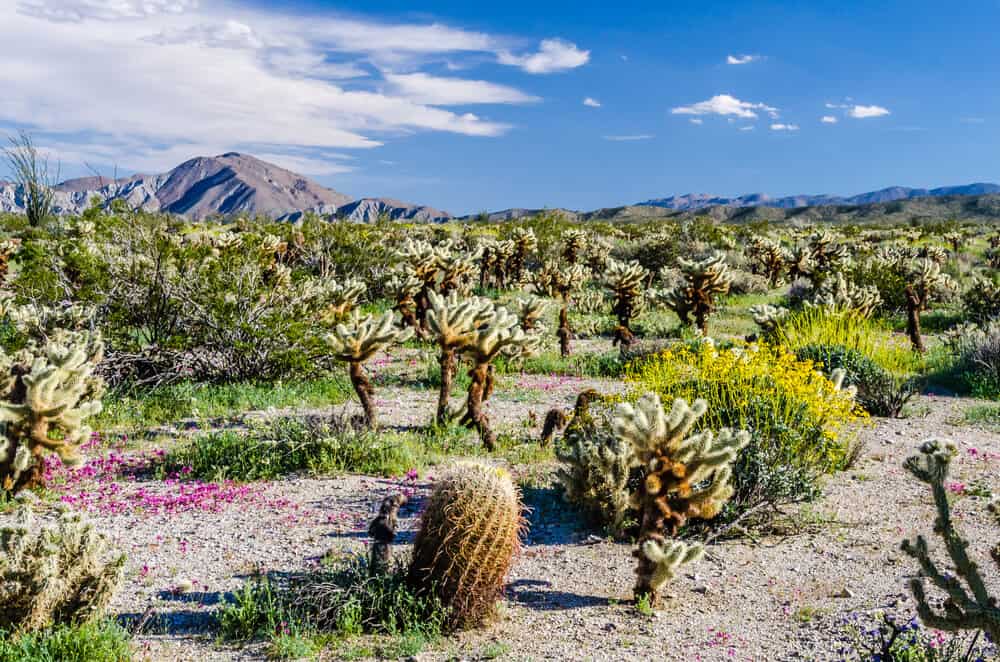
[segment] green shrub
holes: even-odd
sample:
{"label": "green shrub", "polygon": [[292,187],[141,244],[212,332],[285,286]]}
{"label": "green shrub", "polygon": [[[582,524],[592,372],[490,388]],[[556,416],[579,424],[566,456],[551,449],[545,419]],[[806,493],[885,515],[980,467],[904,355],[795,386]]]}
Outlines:
{"label": "green shrub", "polygon": [[967,318],[974,323],[982,325],[1000,317],[1000,287],[994,278],[974,278],[968,290],[962,294],[963,310]]}
{"label": "green shrub", "polygon": [[118,625],[106,620],[76,625],[61,625],[31,633],[9,636],[0,631],[0,662],[130,662],[133,658],[128,633]]}
{"label": "green shrub", "polygon": [[992,324],[982,329],[967,325],[953,330],[946,335],[946,344],[954,362],[951,369],[957,378],[958,386],[975,397],[994,399],[1000,398],[1000,326]]}
{"label": "green shrub", "polygon": [[730,428],[748,430],[752,435],[750,443],[740,454],[734,469],[733,485],[736,493],[723,512],[722,520],[726,521],[763,502],[785,502],[813,498],[817,493],[817,482],[820,475],[844,468],[852,460],[853,424],[864,418],[864,413],[854,401],[851,391],[841,390],[838,385],[815,371],[811,362],[800,361],[782,348],[764,344],[721,350],[706,341],[675,346],[651,358],[634,363],[627,368],[626,377],[632,397],[651,390],[664,399],[707,400],[709,410],[698,422],[697,430]]}
{"label": "green shrub", "polygon": [[918,391],[918,381],[912,378],[898,377],[878,365],[862,353],[842,346],[832,345],[809,345],[799,349],[796,354],[800,360],[812,361],[822,367],[823,372],[829,376],[837,369],[845,371],[845,384],[856,387],[858,403],[869,413],[876,416],[897,417],[905,405]]}

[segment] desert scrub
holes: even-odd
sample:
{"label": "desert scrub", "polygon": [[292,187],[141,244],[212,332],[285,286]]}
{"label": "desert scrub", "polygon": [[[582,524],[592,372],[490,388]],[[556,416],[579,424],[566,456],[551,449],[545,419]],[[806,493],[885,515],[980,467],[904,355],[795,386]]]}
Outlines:
{"label": "desert scrub", "polygon": [[78,625],[60,625],[41,631],[17,635],[9,635],[0,630],[0,662],[130,662],[133,658],[128,632],[108,620]]}
{"label": "desert scrub", "polygon": [[167,453],[160,469],[162,475],[178,474],[203,480],[235,480],[240,481],[271,480],[291,474],[324,475],[340,472],[355,472],[387,476],[404,474],[410,469],[438,462],[447,452],[466,452],[461,441],[464,431],[454,428],[434,428],[423,434],[405,433],[374,433],[370,431],[353,429],[348,422],[333,420],[288,418],[259,423],[245,433],[227,431],[201,435]]}
{"label": "desert scrub", "polygon": [[916,618],[906,621],[888,614],[882,614],[880,619],[872,621],[870,616],[852,613],[843,622],[848,644],[839,650],[843,660],[866,660],[890,662],[985,662],[996,659],[1000,652],[995,644],[990,643],[976,633],[947,635],[921,626]]}
{"label": "desert scrub", "polygon": [[839,384],[818,373],[810,361],[801,361],[782,347],[764,344],[719,350],[710,342],[695,342],[676,346],[626,367],[626,379],[632,399],[650,390],[666,400],[708,401],[707,413],[698,420],[696,430],[742,429],[751,432],[751,441],[740,454],[734,467],[733,484],[736,493],[723,514],[723,521],[761,503],[792,501],[816,496],[819,476],[844,468],[850,457],[855,424],[867,416],[854,400],[852,391],[839,388]]}
{"label": "desert scrub", "polygon": [[919,380],[911,377],[901,377],[893,374],[856,350],[834,345],[807,345],[796,352],[798,359],[815,362],[830,377],[837,370],[843,370],[845,384],[857,388],[856,400],[869,414],[886,417],[897,417],[908,401],[919,392]]}

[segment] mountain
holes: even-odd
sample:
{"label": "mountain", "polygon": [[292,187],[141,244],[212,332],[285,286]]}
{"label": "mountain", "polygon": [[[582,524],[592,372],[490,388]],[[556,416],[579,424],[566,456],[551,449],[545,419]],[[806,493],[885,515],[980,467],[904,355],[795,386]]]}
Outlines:
{"label": "mountain", "polygon": [[[57,214],[77,214],[86,209],[94,195],[106,200],[122,199],[133,208],[181,215],[194,220],[242,214],[267,216],[279,220],[295,220],[307,212],[369,223],[382,214],[394,219],[426,221],[450,218],[450,214],[428,207],[382,198],[365,198],[357,199],[325,187],[308,178],[248,155],[232,152],[213,157],[195,157],[164,174],[152,175],[139,174],[117,180],[89,177],[68,180],[55,186],[54,208]],[[23,211],[20,191],[12,183],[0,181],[0,211],[13,212]]]}
{"label": "mountain", "polygon": [[660,207],[677,211],[688,211],[718,206],[729,207],[771,207],[783,209],[790,209],[821,206],[849,206],[891,202],[916,198],[935,197],[983,195],[1000,193],[1000,185],[987,183],[976,183],[968,185],[944,187],[932,189],[912,188],[897,186],[847,197],[822,194],[818,195],[797,195],[774,198],[762,193],[756,193],[734,197],[714,196],[706,194],[689,194],[648,200],[635,205]]}

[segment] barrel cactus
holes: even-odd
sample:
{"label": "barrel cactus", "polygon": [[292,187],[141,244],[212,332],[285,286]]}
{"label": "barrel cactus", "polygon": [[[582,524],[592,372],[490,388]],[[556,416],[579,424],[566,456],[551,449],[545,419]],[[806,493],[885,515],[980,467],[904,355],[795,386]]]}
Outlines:
{"label": "barrel cactus", "polygon": [[84,622],[100,615],[109,601],[121,577],[125,556],[115,556],[106,540],[76,513],[63,513],[53,526],[36,527],[30,504],[22,502],[13,525],[0,528],[0,630],[27,632],[41,629],[57,623]]}
{"label": "barrel cactus", "polygon": [[505,470],[480,463],[457,464],[437,479],[421,519],[421,525],[415,541],[408,579],[415,591],[422,594],[432,594],[449,610],[448,625],[453,628],[475,627],[484,623],[493,615],[512,561],[520,546],[525,523],[519,492]]}

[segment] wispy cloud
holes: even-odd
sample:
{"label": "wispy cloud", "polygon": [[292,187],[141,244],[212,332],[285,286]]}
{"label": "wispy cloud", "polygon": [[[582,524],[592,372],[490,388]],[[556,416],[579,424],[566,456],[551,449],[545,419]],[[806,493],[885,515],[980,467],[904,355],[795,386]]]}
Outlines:
{"label": "wispy cloud", "polygon": [[501,51],[498,55],[498,62],[505,65],[516,66],[528,73],[537,74],[545,74],[569,70],[582,66],[588,62],[590,57],[590,51],[580,49],[573,43],[559,39],[542,39],[538,52],[524,55],[516,55],[508,51]]}
{"label": "wispy cloud", "polygon": [[433,76],[422,72],[407,74],[385,74],[384,78],[396,94],[417,103],[437,106],[479,104],[519,104],[541,101],[538,97],[526,94],[515,88],[480,80],[471,80]]}
{"label": "wispy cloud", "polygon": [[778,109],[763,103],[755,103],[742,101],[728,94],[721,94],[704,101],[687,106],[676,107],[671,110],[671,114],[684,115],[695,115],[699,116],[713,114],[724,116],[732,116],[745,119],[756,119],[758,115],[757,111],[763,111],[773,118],[778,117]]}
{"label": "wispy cloud", "polygon": [[830,115],[825,115],[820,118],[820,122],[827,124],[834,124],[838,123],[837,117]]}
{"label": "wispy cloud", "polygon": [[745,65],[762,59],[761,55],[754,54],[732,55],[731,54],[727,56],[726,62],[730,65]]}
{"label": "wispy cloud", "polygon": [[829,109],[836,109],[843,110],[846,116],[857,119],[862,119],[878,117],[889,115],[890,111],[886,108],[876,105],[841,104],[827,103],[824,106]]}
{"label": "wispy cloud", "polygon": [[609,135],[603,136],[604,140],[619,142],[641,141],[653,139],[655,136],[651,134],[635,134],[633,135]]}
{"label": "wispy cloud", "polygon": [[597,100],[591,97],[586,97],[582,102],[584,106],[595,108],[600,108],[602,104]]}
{"label": "wispy cloud", "polygon": [[773,131],[787,131],[791,132],[799,130],[799,126],[794,124],[782,123],[772,123],[769,128]]}
{"label": "wispy cloud", "polygon": [[[251,149],[318,174],[331,149],[374,148],[398,135],[426,131],[490,137],[504,134],[511,125],[482,114],[449,110],[446,106],[520,104],[539,100],[533,94],[471,75],[459,79],[434,75],[452,61],[470,68],[501,59],[532,74],[577,68],[589,60],[589,52],[561,39],[545,39],[537,52],[510,55],[523,39],[468,30],[434,22],[405,23],[328,13],[292,14],[277,4],[251,5],[242,0],[211,4],[188,0],[0,0],[0,90],[0,124],[31,129],[43,146],[62,146],[64,163],[76,159],[146,171],[169,167],[190,156]],[[325,172],[343,171],[343,163],[325,166]],[[315,150],[305,156],[296,150]]]}
{"label": "wispy cloud", "polygon": [[986,120],[981,117],[963,117],[958,120],[962,123],[967,124],[984,124]]}
{"label": "wispy cloud", "polygon": [[688,121],[692,124],[697,125],[702,125],[703,123],[703,119],[699,118],[692,118]]}

